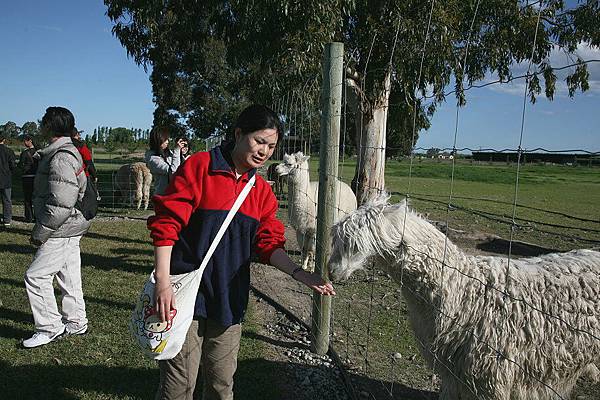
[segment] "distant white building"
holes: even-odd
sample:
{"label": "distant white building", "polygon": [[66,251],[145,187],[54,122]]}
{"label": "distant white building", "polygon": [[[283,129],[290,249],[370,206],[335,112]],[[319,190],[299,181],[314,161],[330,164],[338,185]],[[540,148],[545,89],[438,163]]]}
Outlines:
{"label": "distant white building", "polygon": [[205,140],[205,145],[206,151],[208,151],[215,147],[220,145],[223,141],[225,138],[225,134],[221,134],[221,135],[212,136],[203,140]]}

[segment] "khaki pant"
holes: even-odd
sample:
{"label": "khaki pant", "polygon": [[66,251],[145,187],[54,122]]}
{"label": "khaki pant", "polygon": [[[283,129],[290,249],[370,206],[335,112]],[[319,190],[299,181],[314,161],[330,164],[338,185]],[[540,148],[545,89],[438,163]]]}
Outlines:
{"label": "khaki pant", "polygon": [[[73,324],[75,328],[83,327],[88,323],[83,296],[81,275],[80,242],[81,236],[65,238],[50,238],[38,248],[31,264],[25,274],[25,284],[35,324],[35,332],[43,332],[51,334],[55,334],[64,330],[64,324],[69,323]],[[54,292],[53,283],[55,277],[62,294],[61,308],[59,312]]]}
{"label": "khaki pant", "polygon": [[213,321],[205,319],[193,320],[181,351],[176,357],[170,360],[159,361],[160,373],[160,385],[156,396],[156,400],[192,400],[200,365],[202,365],[203,388],[202,399],[207,400],[233,400],[233,376],[237,367],[237,357],[240,346],[241,330],[241,324],[224,327]]}

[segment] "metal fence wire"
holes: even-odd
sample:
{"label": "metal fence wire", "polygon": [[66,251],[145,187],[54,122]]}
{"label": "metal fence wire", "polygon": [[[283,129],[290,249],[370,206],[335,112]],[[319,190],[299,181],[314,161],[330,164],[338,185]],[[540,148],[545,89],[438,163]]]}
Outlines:
{"label": "metal fence wire", "polygon": [[[526,88],[522,104],[519,138],[513,149],[496,149],[482,141],[479,149],[459,148],[461,109],[457,104],[451,147],[438,149],[434,156],[427,156],[428,149],[416,147],[416,122],[413,121],[412,154],[385,160],[394,166],[394,173],[386,173],[386,181],[394,184],[395,191],[388,188],[392,203],[407,197],[410,205],[446,235],[443,251],[432,260],[441,273],[497,293],[502,300],[504,312],[497,315],[497,328],[509,324],[516,310],[523,309],[575,338],[585,338],[594,342],[600,340],[600,328],[597,324],[585,329],[575,326],[562,318],[559,312],[533,303],[515,294],[510,279],[516,260],[523,257],[582,248],[598,248],[600,244],[600,218],[580,215],[551,206],[546,208],[531,204],[528,199],[539,195],[528,189],[527,196],[521,194],[523,181],[531,180],[531,168],[552,173],[553,168],[582,168],[592,174],[598,174],[600,153],[583,149],[524,149],[523,142],[528,105]],[[410,398],[434,399],[442,378],[434,370],[445,370],[449,374],[466,366],[455,366],[455,358],[440,356],[433,344],[424,342],[411,328],[406,295],[430,305],[432,297],[440,299],[431,318],[441,325],[456,324],[460,329],[460,321],[445,307],[449,293],[422,293],[372,263],[363,270],[354,273],[348,281],[337,283],[331,318],[330,343],[342,360],[344,369],[352,376],[353,389],[372,398]],[[299,173],[310,176],[310,181],[317,181],[318,135],[318,99],[314,91],[287,93],[273,101],[273,108],[282,115],[286,128],[278,164],[283,155],[301,151],[312,158],[308,165],[300,166]],[[450,242],[457,243],[468,255],[495,254],[504,259],[506,281],[494,285],[462,271],[461,266],[449,264]],[[472,337],[494,358],[489,362],[514,366],[514,371],[545,388],[547,396],[563,400],[562,388],[554,387],[537,368],[523,361],[524,357],[508,353],[497,339],[492,340],[471,330]],[[314,194],[304,186],[292,183],[288,177],[287,187],[278,188],[282,219],[286,222],[289,249],[299,249],[303,245],[295,241],[295,221],[291,220],[293,201],[302,202],[306,219],[317,220]],[[357,161],[356,155],[365,145],[358,140],[353,140],[349,120],[355,121],[357,116],[350,111],[345,92],[342,107],[342,131],[339,147],[335,148],[341,155],[339,175],[329,177],[351,185]],[[285,293],[269,290],[276,286],[263,276],[256,282],[264,292],[297,315],[308,327],[320,316],[311,314],[310,291],[291,280]],[[493,196],[485,192],[476,192],[475,179],[468,178],[485,166],[504,166],[509,170],[502,184],[510,190],[502,196]],[[475,376],[453,376],[473,398],[490,399]],[[600,396],[600,386],[591,380],[582,379],[576,383],[575,392],[594,398]],[[422,183],[424,178],[438,179],[443,184],[436,191],[427,190]],[[440,172],[438,176],[423,176],[424,166],[435,166]],[[484,86],[469,85],[470,92],[491,85],[501,85],[507,82],[496,81]],[[369,148],[385,155],[394,145]],[[527,74],[513,78],[528,81],[532,77],[531,66]],[[426,58],[427,44],[425,40],[421,56]],[[433,359],[433,370],[424,359]],[[300,250],[295,250],[297,261],[301,260]],[[469,56],[467,43],[464,59]]]}

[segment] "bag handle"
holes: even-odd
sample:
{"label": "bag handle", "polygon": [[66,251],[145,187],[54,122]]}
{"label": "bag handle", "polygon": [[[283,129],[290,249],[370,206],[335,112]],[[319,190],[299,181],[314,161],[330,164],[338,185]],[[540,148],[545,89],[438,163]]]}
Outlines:
{"label": "bag handle", "polygon": [[[51,159],[52,159],[59,153],[67,153],[71,155],[78,161],[77,157],[72,151],[65,149],[58,149],[53,155],[52,153]],[[85,171],[85,163],[82,163],[82,167],[76,172],[76,176],[78,176],[83,172]]]}
{"label": "bag handle", "polygon": [[254,184],[255,180],[255,174],[249,180],[237,198],[212,242],[198,270],[198,273],[201,277],[207,264],[219,243],[221,239],[236,213],[247,196]]}

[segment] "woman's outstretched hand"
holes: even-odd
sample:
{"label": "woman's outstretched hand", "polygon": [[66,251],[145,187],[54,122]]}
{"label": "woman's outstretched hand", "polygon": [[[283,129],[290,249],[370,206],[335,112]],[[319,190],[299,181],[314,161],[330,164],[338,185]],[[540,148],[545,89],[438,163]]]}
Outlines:
{"label": "woman's outstretched hand", "polygon": [[325,282],[321,276],[317,273],[312,273],[302,270],[301,270],[294,274],[294,278],[322,295],[336,295],[333,285],[329,282]]}

